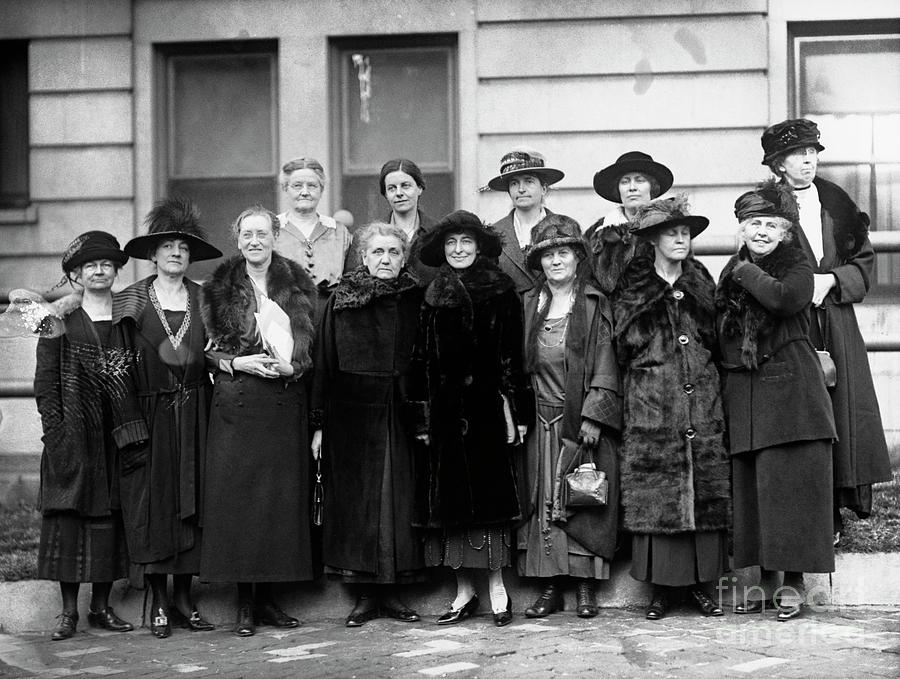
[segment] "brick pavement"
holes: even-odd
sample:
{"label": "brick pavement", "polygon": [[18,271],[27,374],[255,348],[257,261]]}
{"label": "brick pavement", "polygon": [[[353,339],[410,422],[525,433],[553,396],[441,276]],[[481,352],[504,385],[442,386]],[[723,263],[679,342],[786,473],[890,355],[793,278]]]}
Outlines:
{"label": "brick pavement", "polygon": [[480,615],[454,627],[436,627],[430,618],[414,625],[381,619],[356,629],[346,629],[340,620],[307,620],[295,631],[261,627],[255,637],[241,639],[224,628],[202,634],[177,629],[169,640],[156,640],[146,628],[123,634],[92,630],[83,623],[74,639],[53,643],[47,634],[0,635],[0,676],[15,679],[27,677],[133,677],[144,679],[179,677],[218,677],[229,679],[264,677],[491,677],[699,677],[900,677],[900,609],[846,608],[816,613],[783,624],[771,614],[704,619],[689,609],[677,609],[660,622],[645,621],[642,610],[603,609],[597,618],[584,621],[568,611],[535,622],[517,614],[511,626],[497,630],[489,615]]}

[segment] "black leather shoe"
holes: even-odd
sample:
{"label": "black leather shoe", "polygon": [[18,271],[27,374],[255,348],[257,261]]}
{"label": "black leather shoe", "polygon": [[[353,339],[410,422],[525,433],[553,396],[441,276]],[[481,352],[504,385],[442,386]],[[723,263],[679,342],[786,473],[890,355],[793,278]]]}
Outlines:
{"label": "black leather shoe", "polygon": [[664,617],[668,608],[668,598],[666,593],[660,589],[656,589],[653,593],[651,601],[646,612],[646,619],[651,620],[658,620]]}
{"label": "black leather shoe", "polygon": [[377,601],[374,597],[367,595],[360,595],[355,606],[346,619],[345,624],[346,627],[358,627],[363,625],[367,622],[378,617],[378,606]]}
{"label": "black leather shoe", "polygon": [[420,620],[420,616],[413,610],[394,597],[382,600],[380,608],[383,615],[395,619],[405,622],[416,622]]}
{"label": "black leather shoe", "polygon": [[215,629],[215,625],[203,619],[197,608],[193,608],[189,617],[184,615],[177,607],[173,606],[169,610],[169,616],[173,624],[185,629],[189,629],[193,631],[210,631]]}
{"label": "black leather shoe", "polygon": [[494,612],[493,615],[493,620],[496,627],[502,627],[510,624],[513,618],[511,607],[511,599],[508,595],[508,600],[506,609],[500,613]]}
{"label": "black leather shoe", "polygon": [[780,622],[791,620],[802,616],[805,607],[803,604],[799,604],[791,607],[780,607],[777,616],[777,620]]}
{"label": "black leather shoe", "polygon": [[151,611],[151,623],[150,628],[153,635],[161,640],[171,636],[171,625],[165,608],[154,606]]}
{"label": "black leather shoe", "polygon": [[702,589],[698,587],[692,587],[689,593],[692,600],[701,614],[707,617],[716,617],[723,616],[724,612],[722,608],[716,604],[714,600]]}
{"label": "black leather shoe", "polygon": [[527,618],[541,618],[558,611],[563,610],[563,602],[561,592],[555,583],[551,582],[545,589],[532,606],[525,609],[524,613]]}
{"label": "black leather shoe", "polygon": [[735,605],[733,609],[735,614],[758,614],[763,612],[764,608],[768,607],[775,608],[775,604],[771,601],[755,600],[749,600]]}
{"label": "black leather shoe", "polygon": [[577,590],[576,594],[577,602],[576,610],[578,617],[585,618],[590,618],[598,615],[598,609],[596,604],[593,581],[586,579],[579,579],[577,585]]}
{"label": "black leather shoe", "polygon": [[477,595],[474,595],[461,609],[453,610],[452,608],[438,618],[436,624],[441,625],[456,624],[467,618],[472,616],[478,607],[478,600]]}
{"label": "black leather shoe", "polygon": [[285,628],[295,628],[300,625],[299,620],[289,616],[273,603],[269,602],[258,606],[255,608],[255,622],[259,625],[268,625]]}
{"label": "black leather shoe", "polygon": [[112,607],[107,607],[97,612],[90,610],[88,614],[88,622],[90,626],[101,628],[116,632],[127,632],[133,630],[133,625],[119,618],[114,612]]}
{"label": "black leather shoe", "polygon": [[55,641],[71,638],[75,633],[79,616],[77,612],[72,613],[68,613],[64,611],[58,616],[59,622],[56,628],[51,635],[51,639]]}
{"label": "black leather shoe", "polygon": [[234,628],[234,632],[237,636],[244,637],[254,636],[255,632],[254,617],[252,613],[252,608],[250,604],[243,604],[238,607],[237,620]]}

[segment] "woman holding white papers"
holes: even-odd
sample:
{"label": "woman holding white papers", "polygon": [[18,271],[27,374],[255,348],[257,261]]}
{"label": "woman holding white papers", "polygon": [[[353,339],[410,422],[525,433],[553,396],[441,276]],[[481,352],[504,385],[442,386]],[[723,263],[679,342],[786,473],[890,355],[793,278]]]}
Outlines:
{"label": "woman holding white papers", "polygon": [[271,582],[311,580],[313,576],[309,529],[307,397],[302,376],[310,366],[316,292],[312,280],[299,265],[273,252],[280,226],[276,215],[258,205],[241,212],[232,228],[240,254],[221,264],[203,287],[202,314],[212,346],[207,352],[207,361],[216,376],[207,445],[208,450],[204,516],[204,540],[200,569],[201,580],[209,582],[237,582],[239,598],[235,633],[240,636],[253,636],[256,623],[295,628],[300,623],[277,607],[272,597]]}

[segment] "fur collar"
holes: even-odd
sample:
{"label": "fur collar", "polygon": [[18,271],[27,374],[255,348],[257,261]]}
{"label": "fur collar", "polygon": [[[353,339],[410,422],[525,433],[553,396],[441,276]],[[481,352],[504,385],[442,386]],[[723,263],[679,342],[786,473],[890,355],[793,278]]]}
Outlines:
{"label": "fur collar", "polygon": [[[242,339],[254,328],[255,295],[246,272],[245,260],[238,254],[220,264],[202,287],[201,306],[202,317],[211,341],[222,350],[242,354],[253,353],[261,349],[259,343],[253,347],[242,346]],[[269,297],[283,309],[290,319],[294,343],[293,361],[300,365],[300,370],[294,373],[298,376],[311,366],[310,349],[314,332],[312,319],[316,302],[316,290],[311,278],[299,265],[274,252],[267,274],[267,285]]]}
{"label": "fur collar", "polygon": [[654,254],[639,250],[624,271],[619,294],[615,301],[615,335],[620,336],[634,323],[658,315],[657,304],[664,299],[671,288],[684,294],[680,303],[688,312],[697,316],[712,319],[715,312],[713,280],[705,267],[691,255],[682,262],[682,274],[671,287],[656,272],[654,266]]}
{"label": "fur collar", "polygon": [[498,267],[493,261],[478,255],[474,263],[469,267],[459,272],[446,263],[441,265],[435,278],[425,290],[425,303],[436,308],[460,308],[462,312],[462,322],[465,329],[470,331],[473,327],[474,315],[473,305],[498,296],[514,288],[514,281]]}
{"label": "fur collar", "polygon": [[863,245],[868,236],[869,218],[865,212],[861,212],[857,206],[844,190],[832,182],[816,177],[813,181],[819,193],[820,202],[823,208],[831,217],[833,221],[833,234],[835,246],[839,257],[844,260],[856,254]]}
{"label": "fur collar", "polygon": [[334,293],[334,310],[363,308],[374,300],[382,297],[400,294],[419,287],[417,279],[404,269],[397,278],[389,280],[378,279],[370,274],[367,267],[363,264],[343,276]]}
{"label": "fur collar", "polygon": [[[734,280],[734,270],[739,261],[745,261],[750,259],[746,246],[742,246],[740,252],[731,258],[723,270],[716,293],[716,307],[721,317],[721,331],[724,337],[741,337],[741,361],[744,366],[752,370],[758,367],[757,355],[759,338],[769,335],[777,324],[777,317],[768,311],[742,286]],[[754,263],[773,278],[780,279],[792,268],[806,259],[805,253],[798,247],[782,242],[770,254]]]}

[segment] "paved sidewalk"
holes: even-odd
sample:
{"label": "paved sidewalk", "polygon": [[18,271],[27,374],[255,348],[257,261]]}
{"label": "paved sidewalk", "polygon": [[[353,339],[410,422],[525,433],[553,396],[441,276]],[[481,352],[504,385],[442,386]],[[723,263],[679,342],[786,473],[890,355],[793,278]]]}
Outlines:
{"label": "paved sidewalk", "polygon": [[0,635],[0,676],[12,679],[27,677],[221,677],[230,679],[264,677],[491,677],[701,677],[900,677],[900,609],[847,608],[815,613],[781,624],[771,614],[706,619],[683,607],[659,622],[645,621],[642,610],[603,609],[597,619],[583,620],[567,611],[536,622],[517,614],[509,628],[494,628],[490,615],[481,615],[452,627],[437,627],[431,618],[412,625],[382,618],[357,629],[345,629],[342,620],[305,620],[298,630],[259,628],[256,636],[242,640],[225,629],[205,633],[176,630],[171,638],[157,641],[146,628],[123,634],[92,630],[82,622],[75,638],[53,643],[47,634]]}

